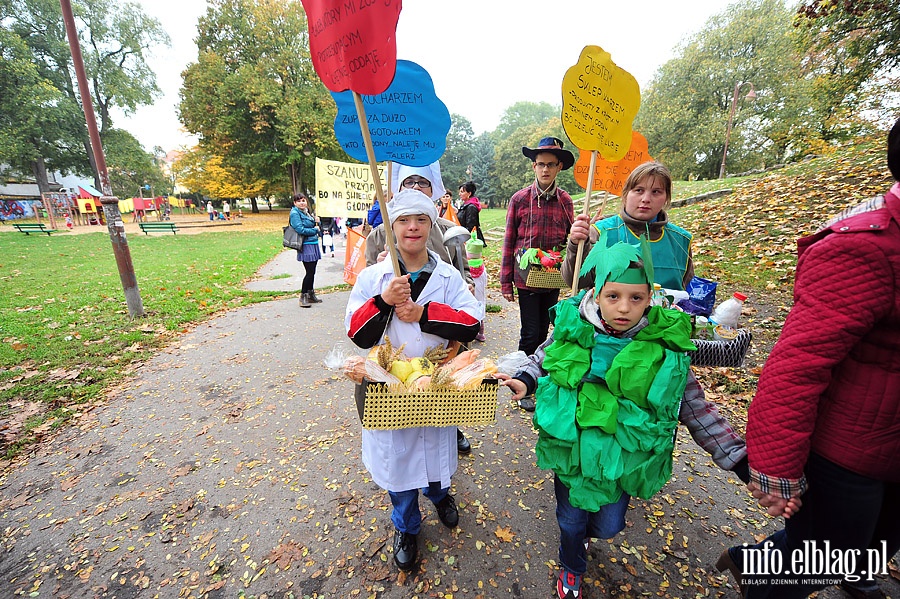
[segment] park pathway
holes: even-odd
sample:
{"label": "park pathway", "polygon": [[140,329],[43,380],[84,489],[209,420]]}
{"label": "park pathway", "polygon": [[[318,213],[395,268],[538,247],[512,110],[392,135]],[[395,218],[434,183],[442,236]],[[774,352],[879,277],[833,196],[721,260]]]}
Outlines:
{"label": "park pathway", "polygon": [[[349,381],[322,366],[324,353],[341,344],[350,349],[342,327],[348,291],[319,294],[325,303],[301,310],[295,298],[281,299],[225,312],[189,331],[110,393],[107,403],[81,413],[71,426],[21,459],[0,479],[0,597],[89,598],[372,598],[551,597],[556,569],[557,543],[552,478],[535,467],[530,416],[510,403],[508,391],[501,392],[495,424],[464,429],[474,445],[472,455],[462,458],[453,486],[461,508],[460,527],[450,532],[441,525],[429,503],[424,502],[419,571],[400,576],[392,564],[389,501],[368,476],[360,460],[360,430]],[[738,597],[728,581],[709,567],[725,546],[771,532],[774,522],[758,511],[735,477],[718,470],[681,428],[673,481],[651,501],[633,500],[626,530],[610,542],[597,542],[591,548],[586,597]],[[518,311],[493,293],[488,302],[503,305],[503,311],[488,315],[485,354],[496,357],[516,348]],[[284,285],[301,271],[291,252],[284,253],[250,285]],[[341,267],[325,257],[317,287],[327,286]],[[819,596],[840,597],[832,588]]]}

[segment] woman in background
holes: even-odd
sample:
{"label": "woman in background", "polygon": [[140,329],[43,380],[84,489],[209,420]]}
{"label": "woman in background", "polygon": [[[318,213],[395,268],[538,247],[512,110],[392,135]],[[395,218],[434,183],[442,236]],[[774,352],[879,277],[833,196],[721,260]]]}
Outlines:
{"label": "woman in background", "polygon": [[321,253],[319,249],[319,233],[318,218],[309,212],[309,202],[307,196],[301,192],[293,196],[294,204],[290,214],[290,225],[298,234],[304,237],[303,250],[297,250],[297,260],[303,263],[306,273],[302,281],[301,288],[300,307],[309,308],[312,303],[322,303],[314,294],[314,280],[317,263],[321,257]]}

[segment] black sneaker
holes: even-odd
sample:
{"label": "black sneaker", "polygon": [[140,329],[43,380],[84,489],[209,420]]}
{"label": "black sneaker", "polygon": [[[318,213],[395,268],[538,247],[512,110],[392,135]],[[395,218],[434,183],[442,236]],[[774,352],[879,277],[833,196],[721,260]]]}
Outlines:
{"label": "black sneaker", "polygon": [[448,493],[447,496],[435,505],[438,516],[441,522],[448,528],[453,528],[458,525],[459,519],[458,509],[455,503],[454,497]]}
{"label": "black sneaker", "polygon": [[402,532],[396,530],[393,544],[394,558],[395,563],[401,571],[409,571],[414,568],[417,557],[417,535]]}
{"label": "black sneaker", "polygon": [[463,454],[469,454],[471,451],[471,447],[470,443],[465,436],[461,431],[462,430],[457,429],[457,439],[458,453]]}
{"label": "black sneaker", "polygon": [[525,411],[530,412],[534,412],[536,407],[534,395],[527,395],[518,401],[519,407]]}

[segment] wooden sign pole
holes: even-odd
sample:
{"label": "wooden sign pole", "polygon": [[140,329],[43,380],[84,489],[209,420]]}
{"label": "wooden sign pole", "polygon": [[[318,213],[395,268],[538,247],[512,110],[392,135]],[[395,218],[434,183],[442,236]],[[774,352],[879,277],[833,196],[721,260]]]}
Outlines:
{"label": "wooden sign pole", "polygon": [[392,263],[394,275],[400,277],[401,273],[395,239],[391,227],[384,193],[379,175],[373,147],[361,95],[353,90],[353,98],[364,143],[376,190],[376,198],[379,203],[384,226],[386,246]]}
{"label": "wooden sign pole", "polygon": [[[592,150],[590,161],[583,212],[584,215],[590,216],[590,205],[594,176],[594,171],[598,154],[597,150]],[[572,296],[578,292],[578,283],[580,279],[580,270],[583,260],[584,246],[585,240],[579,240],[578,247],[573,271]]]}

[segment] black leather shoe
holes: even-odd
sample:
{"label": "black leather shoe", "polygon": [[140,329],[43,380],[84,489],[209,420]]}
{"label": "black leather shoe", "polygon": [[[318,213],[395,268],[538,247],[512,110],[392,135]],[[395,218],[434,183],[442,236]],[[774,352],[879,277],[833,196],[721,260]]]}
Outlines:
{"label": "black leather shoe", "polygon": [[448,528],[453,528],[458,525],[459,519],[458,509],[452,495],[448,494],[445,498],[435,505],[438,516],[441,522]]}
{"label": "black leather shoe", "polygon": [[403,533],[398,530],[395,533],[393,546],[394,556],[394,560],[399,569],[403,571],[409,571],[414,568],[417,557],[417,535],[407,533]]}
{"label": "black leather shoe", "polygon": [[469,454],[471,451],[471,447],[470,443],[465,436],[461,431],[462,430],[457,429],[457,439],[458,453],[465,454]]}
{"label": "black leather shoe", "polygon": [[525,411],[530,412],[534,412],[536,407],[534,395],[528,395],[517,401],[519,406],[519,407]]}

